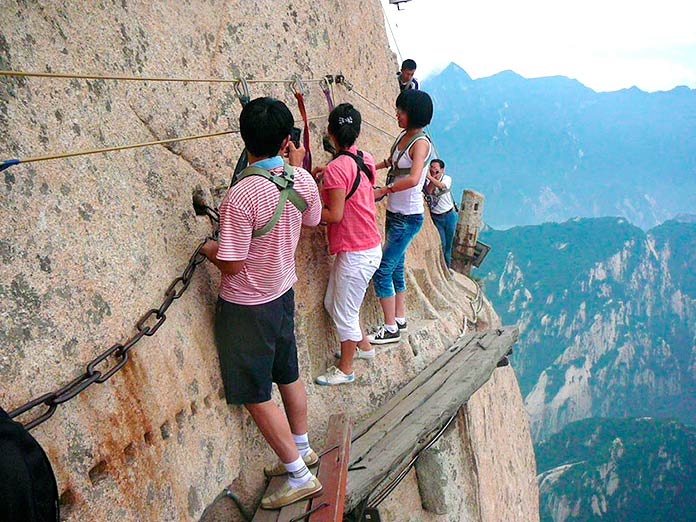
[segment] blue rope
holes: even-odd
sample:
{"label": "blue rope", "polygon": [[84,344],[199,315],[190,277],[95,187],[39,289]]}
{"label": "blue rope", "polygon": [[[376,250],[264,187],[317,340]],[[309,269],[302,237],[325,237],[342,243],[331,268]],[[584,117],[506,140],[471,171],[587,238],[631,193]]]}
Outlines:
{"label": "blue rope", "polygon": [[1,162],[0,165],[0,172],[1,172],[10,167],[14,165],[16,165],[20,163],[20,159],[9,159],[11,160],[6,160]]}

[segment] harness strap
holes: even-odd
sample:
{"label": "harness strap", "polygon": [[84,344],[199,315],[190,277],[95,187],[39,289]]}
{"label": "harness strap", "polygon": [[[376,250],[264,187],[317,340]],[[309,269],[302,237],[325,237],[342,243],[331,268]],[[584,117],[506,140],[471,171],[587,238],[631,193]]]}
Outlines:
{"label": "harness strap", "polygon": [[363,157],[363,151],[357,151],[357,155],[345,150],[341,150],[337,155],[338,156],[343,155],[351,157],[356,163],[358,168],[354,182],[348,194],[346,195],[345,200],[346,202],[355,193],[359,186],[361,179],[360,172],[362,171],[372,183],[374,180],[372,173],[364,162]]}
{"label": "harness strap", "polygon": [[262,227],[252,232],[252,237],[261,237],[270,231],[277,223],[282,215],[288,200],[302,213],[307,207],[307,203],[297,191],[293,188],[294,182],[294,171],[290,165],[284,164],[284,171],[282,175],[277,175],[263,168],[256,166],[251,166],[244,169],[239,175],[234,183],[250,176],[260,176],[270,181],[276,185],[280,191],[279,200],[278,204],[270,220]]}
{"label": "harness strap", "polygon": [[[430,141],[429,137],[422,131],[411,137],[397,156],[396,160],[392,160],[392,165],[387,174],[387,183],[393,182],[396,177],[404,176],[410,174],[410,168],[399,168],[398,163],[413,143],[419,139],[424,138],[428,139]],[[394,142],[390,151],[390,159],[392,159],[395,151],[396,151],[399,143],[407,131],[403,131]]]}

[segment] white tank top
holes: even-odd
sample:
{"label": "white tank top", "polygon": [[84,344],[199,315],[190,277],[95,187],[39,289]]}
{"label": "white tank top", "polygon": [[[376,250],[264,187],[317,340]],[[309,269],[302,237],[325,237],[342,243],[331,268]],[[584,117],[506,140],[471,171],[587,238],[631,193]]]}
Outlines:
{"label": "white tank top", "polygon": [[[418,184],[412,188],[392,193],[388,195],[387,210],[394,213],[399,213],[405,215],[424,214],[424,203],[422,191],[429,165],[429,161],[432,154],[432,146],[426,137],[422,137],[413,142],[404,153],[399,161],[395,166],[399,168],[410,169],[413,163],[412,159],[409,154],[409,149],[419,140],[424,139],[428,141],[429,148],[427,157],[425,158],[424,165]],[[391,159],[394,163],[400,152],[397,147]],[[403,137],[403,133],[399,136],[399,140]]]}

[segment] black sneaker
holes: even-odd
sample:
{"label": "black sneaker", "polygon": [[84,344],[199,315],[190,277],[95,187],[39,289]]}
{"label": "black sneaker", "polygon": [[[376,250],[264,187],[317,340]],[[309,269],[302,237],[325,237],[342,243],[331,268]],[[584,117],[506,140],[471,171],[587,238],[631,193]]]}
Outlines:
{"label": "black sneaker", "polygon": [[386,344],[399,342],[401,338],[400,331],[392,333],[387,330],[383,324],[377,331],[376,333],[367,336],[368,341],[373,345],[378,344]]}
{"label": "black sneaker", "polygon": [[404,323],[399,323],[397,320],[396,323],[399,332],[408,332],[407,321],[402,322]]}

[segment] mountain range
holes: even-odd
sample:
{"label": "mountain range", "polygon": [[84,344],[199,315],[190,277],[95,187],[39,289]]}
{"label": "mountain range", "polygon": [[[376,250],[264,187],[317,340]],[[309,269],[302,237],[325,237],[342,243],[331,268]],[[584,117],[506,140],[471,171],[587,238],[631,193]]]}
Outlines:
{"label": "mountain range", "polygon": [[635,87],[613,92],[596,92],[575,80],[561,76],[527,79],[509,70],[475,81],[461,67],[452,63],[440,73],[423,81],[423,89],[432,94],[436,113],[429,128],[440,156],[446,163],[457,196],[465,188],[472,188],[485,194],[485,221],[497,228],[564,220],[574,217],[621,216],[645,230],[696,207],[696,91],[682,86],[667,92],[646,93]]}
{"label": "mountain range", "polygon": [[535,440],[543,440],[571,422],[589,417],[653,416],[674,417],[687,424],[696,424],[696,270],[696,218],[684,215],[645,232],[622,218],[576,218],[566,222],[518,227],[502,231],[487,228],[479,235],[482,241],[493,247],[478,273],[483,279],[485,290],[506,324],[519,324],[521,332],[513,362],[519,379]]}
{"label": "mountain range", "polygon": [[693,522],[696,517],[696,431],[676,422],[645,417],[624,419],[588,419],[570,424],[546,441],[536,446],[540,491],[540,522],[573,522],[578,521],[617,522],[622,521],[643,522]]}

